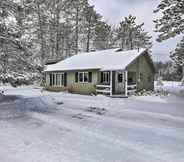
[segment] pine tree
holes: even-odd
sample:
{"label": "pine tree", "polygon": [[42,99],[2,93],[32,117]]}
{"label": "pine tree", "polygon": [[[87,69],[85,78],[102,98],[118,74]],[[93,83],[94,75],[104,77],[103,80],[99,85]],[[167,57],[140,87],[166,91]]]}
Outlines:
{"label": "pine tree", "polygon": [[65,11],[67,15],[67,19],[70,23],[72,28],[72,36],[71,34],[72,40],[71,38],[72,44],[71,42],[72,49],[74,52],[74,54],[78,54],[78,52],[82,50],[81,47],[81,42],[82,36],[84,32],[84,22],[85,16],[84,18],[85,10],[86,6],[88,6],[88,1],[86,0],[68,0],[67,2],[67,6]]}
{"label": "pine tree", "polygon": [[[156,25],[156,32],[158,32],[160,33],[157,40],[159,42],[163,42],[161,41],[167,40],[176,36],[184,33],[184,0],[162,0],[158,7],[157,8],[154,12],[156,13],[160,13],[162,14],[161,18],[159,18],[154,21]],[[182,54],[183,48],[183,39],[180,44],[178,44],[176,49],[173,55],[171,56],[178,66],[183,68],[183,79],[184,77],[184,62]]]}
{"label": "pine tree", "polygon": [[154,21],[156,25],[156,32],[158,32],[160,33],[158,39],[156,40],[160,42],[162,41],[171,38],[175,37],[176,35],[183,34],[184,32],[184,0],[162,0],[158,7],[157,8],[154,12],[157,13],[161,13],[162,16]]}
{"label": "pine tree", "polygon": [[64,13],[66,2],[66,0],[47,0],[46,5],[47,10],[48,8],[48,31],[49,35],[48,37],[47,44],[49,52],[49,58],[58,59],[64,58],[64,37],[66,36],[62,35],[65,33],[65,22]]}
{"label": "pine tree", "polygon": [[[182,68],[183,68],[183,74],[184,72],[184,36],[180,43],[178,43],[176,48],[174,52],[172,53],[171,57],[174,61],[177,66],[177,67]],[[184,75],[182,79],[182,83],[184,86]]]}
{"label": "pine tree", "polygon": [[120,26],[118,30],[117,31],[117,37],[116,39],[119,43],[120,41],[120,46],[122,50],[130,50],[138,48],[150,48],[152,45],[151,39],[152,37],[148,35],[148,32],[145,32],[143,28],[144,24],[144,23],[137,25],[135,21],[136,21],[136,17],[129,15],[130,16],[126,17],[125,18],[120,24]]}
{"label": "pine tree", "polygon": [[31,41],[33,46],[31,47],[34,49],[35,57],[38,61],[40,65],[42,68],[43,69],[46,62],[48,56],[47,53],[48,47],[47,49],[48,31],[48,12],[46,4],[47,1],[33,0],[25,0],[23,1],[23,5],[25,12],[25,19],[24,19],[26,31],[28,36]]}
{"label": "pine tree", "polygon": [[102,21],[99,21],[95,28],[95,32],[94,47],[98,50],[100,50],[112,48],[113,44],[112,40],[113,38],[112,39],[113,34],[112,31],[111,26],[106,23]]}
{"label": "pine tree", "polygon": [[90,47],[93,43],[95,38],[95,29],[98,24],[98,22],[100,22],[102,17],[101,15],[97,13],[94,9],[94,6],[92,6],[88,5],[85,9],[85,17],[84,28],[86,35],[86,52],[89,52],[90,51]]}

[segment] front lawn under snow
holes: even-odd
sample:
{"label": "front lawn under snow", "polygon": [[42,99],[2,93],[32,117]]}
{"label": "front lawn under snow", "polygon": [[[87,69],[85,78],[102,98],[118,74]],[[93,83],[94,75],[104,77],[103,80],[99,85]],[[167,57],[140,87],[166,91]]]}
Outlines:
{"label": "front lawn under snow", "polygon": [[[86,96],[64,93],[53,93],[42,91],[39,87],[33,86],[16,88],[6,87],[0,87],[0,91],[4,91],[5,96],[1,95],[0,104],[0,161],[3,162],[183,162],[184,158],[184,101],[182,96],[173,94],[158,96],[154,95],[150,96],[134,96],[127,99],[119,98],[111,98],[103,96]],[[165,87],[170,92],[176,93],[175,83],[170,83]],[[177,93],[183,91],[181,86]]]}

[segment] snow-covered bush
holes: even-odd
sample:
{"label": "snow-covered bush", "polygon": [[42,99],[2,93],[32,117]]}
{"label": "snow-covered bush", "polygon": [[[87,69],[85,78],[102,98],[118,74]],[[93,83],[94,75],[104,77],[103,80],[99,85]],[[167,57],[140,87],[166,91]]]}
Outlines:
{"label": "snow-covered bush", "polygon": [[184,86],[184,75],[181,81],[181,86]]}
{"label": "snow-covered bush", "polygon": [[157,81],[157,86],[163,87],[161,86],[165,85],[163,83],[162,77],[159,77]]}
{"label": "snow-covered bush", "polygon": [[39,77],[40,76],[36,73],[21,73],[23,74],[19,73],[11,72],[11,73],[4,75],[6,74],[0,74],[0,81],[3,83],[9,83],[14,87],[16,87],[22,85],[28,85],[33,83],[35,79]]}

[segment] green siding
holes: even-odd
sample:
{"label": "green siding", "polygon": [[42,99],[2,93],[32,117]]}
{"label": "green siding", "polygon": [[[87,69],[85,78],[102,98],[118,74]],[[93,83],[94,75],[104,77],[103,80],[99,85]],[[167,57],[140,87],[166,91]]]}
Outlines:
{"label": "green siding", "polygon": [[[138,88],[138,90],[146,89],[147,90],[153,90],[154,88],[154,74],[153,70],[147,60],[147,57],[144,55],[143,55],[137,59],[130,65],[129,66],[127,69],[129,72],[136,72],[136,80]],[[142,79],[141,81],[139,80],[140,76],[140,72],[142,75]]]}

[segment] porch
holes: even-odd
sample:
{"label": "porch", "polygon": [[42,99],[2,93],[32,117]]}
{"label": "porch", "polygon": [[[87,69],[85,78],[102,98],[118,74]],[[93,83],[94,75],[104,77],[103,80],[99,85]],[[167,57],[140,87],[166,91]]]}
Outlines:
{"label": "porch", "polygon": [[101,94],[108,95],[114,98],[121,98],[126,97],[133,94],[137,91],[137,85],[136,80],[137,82],[137,77],[136,72],[134,72],[118,70],[119,71],[104,71],[100,72],[99,77],[100,79],[99,84],[96,85],[96,90],[97,94]]}

